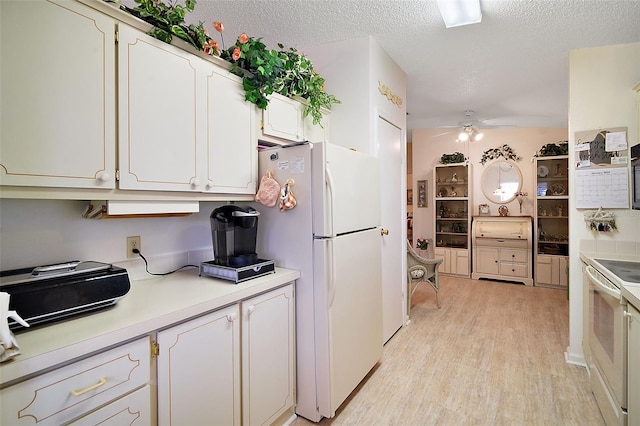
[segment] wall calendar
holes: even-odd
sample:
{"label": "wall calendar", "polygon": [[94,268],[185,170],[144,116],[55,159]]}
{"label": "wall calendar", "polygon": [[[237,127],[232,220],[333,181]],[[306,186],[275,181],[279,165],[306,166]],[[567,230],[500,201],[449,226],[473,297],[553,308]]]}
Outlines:
{"label": "wall calendar", "polygon": [[605,167],[594,169],[577,169],[575,172],[575,178],[576,208],[629,208],[628,168],[624,167]]}

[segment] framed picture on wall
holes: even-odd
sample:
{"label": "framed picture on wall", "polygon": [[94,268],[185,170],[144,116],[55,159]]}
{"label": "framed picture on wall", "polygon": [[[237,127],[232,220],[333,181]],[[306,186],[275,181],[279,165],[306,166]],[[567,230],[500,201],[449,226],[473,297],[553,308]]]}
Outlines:
{"label": "framed picture on wall", "polygon": [[490,214],[490,206],[487,204],[480,204],[479,207],[479,215],[484,216],[489,216]]}
{"label": "framed picture on wall", "polygon": [[428,186],[426,180],[418,180],[417,182],[418,200],[417,207],[421,208],[429,206],[428,205],[428,197],[427,190]]}

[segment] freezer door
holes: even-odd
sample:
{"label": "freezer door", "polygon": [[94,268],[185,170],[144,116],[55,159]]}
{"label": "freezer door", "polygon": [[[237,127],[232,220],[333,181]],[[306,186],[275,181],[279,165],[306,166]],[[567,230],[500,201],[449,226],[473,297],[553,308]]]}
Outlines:
{"label": "freezer door", "polygon": [[338,408],[380,359],[382,354],[382,303],[381,278],[381,238],[378,228],[329,239],[314,240],[314,261],[316,265],[314,276],[314,290],[316,297],[315,313],[316,323],[317,389],[317,398],[320,414],[325,417],[333,417]]}
{"label": "freezer door", "polygon": [[380,226],[380,181],[379,162],[377,158],[336,145],[324,143],[313,143],[312,158],[313,164],[314,212],[314,236],[334,236],[349,232]]}

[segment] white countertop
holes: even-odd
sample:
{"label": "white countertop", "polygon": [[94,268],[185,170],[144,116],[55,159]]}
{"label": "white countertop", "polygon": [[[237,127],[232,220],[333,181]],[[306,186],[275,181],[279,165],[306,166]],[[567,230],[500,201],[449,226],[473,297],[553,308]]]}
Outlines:
{"label": "white countertop", "polygon": [[294,281],[300,277],[300,272],[276,267],[275,273],[236,284],[232,282],[198,275],[198,270],[194,268],[166,276],[132,282],[130,292],[114,306],[101,311],[73,318],[63,322],[34,328],[15,334],[22,354],[0,365],[0,384],[4,384],[53,367],[141,336],[184,320],[223,307]]}
{"label": "white countertop", "polygon": [[605,259],[640,262],[640,258],[637,256],[621,253],[613,254],[608,253],[586,252],[581,252],[580,257],[582,261],[593,266],[607,278],[620,286],[622,295],[626,300],[640,310],[640,284],[629,284],[621,280],[607,269],[602,267],[600,264],[596,264],[595,259]]}

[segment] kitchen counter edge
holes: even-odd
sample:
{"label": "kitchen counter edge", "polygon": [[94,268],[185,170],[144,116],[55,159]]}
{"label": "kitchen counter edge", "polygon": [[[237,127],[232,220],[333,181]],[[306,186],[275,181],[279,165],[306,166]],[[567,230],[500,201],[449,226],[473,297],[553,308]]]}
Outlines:
{"label": "kitchen counter edge", "polygon": [[236,284],[232,282],[199,275],[197,269],[181,271],[168,276],[132,281],[130,291],[113,307],[64,321],[16,333],[21,354],[10,360],[0,364],[0,387],[4,387],[76,360],[149,334],[153,332],[241,301],[293,282],[301,276],[299,271],[276,267],[275,273]]}

